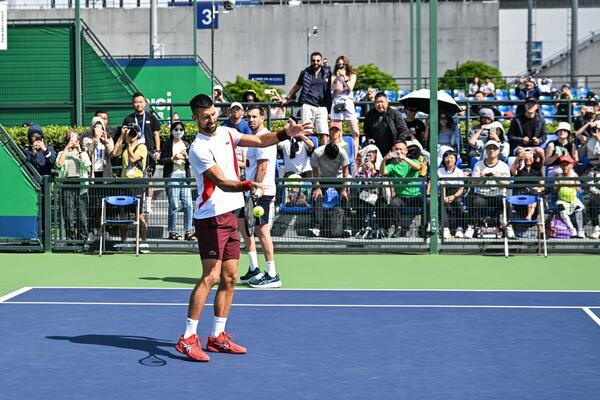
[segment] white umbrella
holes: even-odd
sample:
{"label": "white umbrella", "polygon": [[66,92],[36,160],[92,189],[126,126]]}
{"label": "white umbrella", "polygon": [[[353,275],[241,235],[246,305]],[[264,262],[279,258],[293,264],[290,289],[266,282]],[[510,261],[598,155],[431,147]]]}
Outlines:
{"label": "white umbrella", "polygon": [[[398,101],[406,107],[411,105],[420,111],[429,114],[430,110],[429,100],[430,100],[430,89],[419,89],[404,96]],[[449,94],[441,90],[438,93],[438,110],[446,112],[450,114],[455,114],[462,111],[460,107]]]}

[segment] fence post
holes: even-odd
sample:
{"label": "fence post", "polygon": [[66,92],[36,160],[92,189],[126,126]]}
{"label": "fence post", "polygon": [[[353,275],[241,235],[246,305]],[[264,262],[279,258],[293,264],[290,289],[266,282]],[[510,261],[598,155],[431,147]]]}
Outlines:
{"label": "fence post", "polygon": [[51,185],[49,176],[45,175],[42,182],[42,203],[44,219],[43,220],[43,225],[44,229],[43,240],[44,251],[48,252],[52,250],[51,243],[52,234],[51,233],[52,226],[51,221],[52,221],[51,198]]}

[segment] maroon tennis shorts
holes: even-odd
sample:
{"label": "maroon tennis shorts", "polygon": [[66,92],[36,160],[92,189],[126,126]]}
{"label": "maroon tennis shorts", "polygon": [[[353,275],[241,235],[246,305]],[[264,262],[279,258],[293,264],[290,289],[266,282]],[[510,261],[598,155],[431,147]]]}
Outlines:
{"label": "maroon tennis shorts", "polygon": [[240,243],[237,231],[238,227],[236,215],[233,211],[224,214],[209,218],[203,219],[194,219],[194,223],[201,259],[207,259],[227,260],[240,258]]}

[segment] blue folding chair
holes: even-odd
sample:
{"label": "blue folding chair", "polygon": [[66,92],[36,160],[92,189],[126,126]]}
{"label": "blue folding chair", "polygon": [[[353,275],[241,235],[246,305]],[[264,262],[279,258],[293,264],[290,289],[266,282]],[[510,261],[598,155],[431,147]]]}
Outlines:
{"label": "blue folding chair", "polygon": [[[541,227],[541,231],[538,235],[538,255],[541,255],[541,247],[543,242],[543,247],[544,257],[547,257],[547,248],[545,227],[544,214],[544,202],[542,197],[531,195],[512,195],[504,198],[503,205],[504,233],[504,243],[505,257],[509,257],[507,230],[508,225],[536,225]],[[516,218],[509,218],[508,216],[507,209],[510,204],[511,208],[511,216],[513,215],[515,206],[519,207],[527,207],[532,204],[538,204],[538,214],[537,219],[531,220]]]}
{"label": "blue folding chair", "polygon": [[[101,230],[99,252],[99,256],[102,256],[106,244],[104,239],[106,226],[111,225],[119,225],[117,226],[132,225],[135,227],[135,252],[136,256],[139,256],[139,249],[140,233],[139,229],[140,225],[140,199],[132,196],[109,196],[102,199],[101,218]],[[107,219],[107,206],[115,210],[128,211],[135,204],[135,219]]]}

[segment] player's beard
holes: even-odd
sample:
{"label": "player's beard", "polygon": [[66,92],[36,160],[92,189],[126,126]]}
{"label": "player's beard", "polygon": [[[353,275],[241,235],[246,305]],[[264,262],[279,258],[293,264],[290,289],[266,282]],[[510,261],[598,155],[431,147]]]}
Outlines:
{"label": "player's beard", "polygon": [[211,134],[215,132],[217,128],[217,124],[215,123],[211,125],[200,125],[200,130],[205,132]]}

